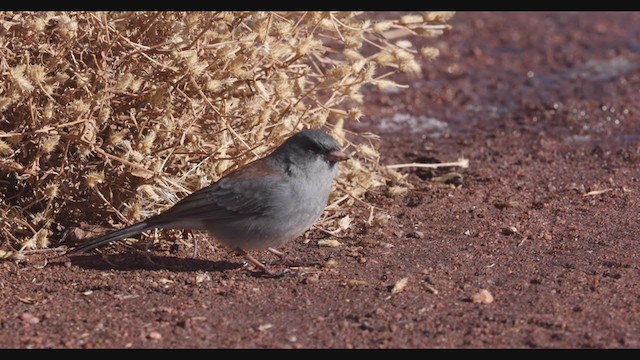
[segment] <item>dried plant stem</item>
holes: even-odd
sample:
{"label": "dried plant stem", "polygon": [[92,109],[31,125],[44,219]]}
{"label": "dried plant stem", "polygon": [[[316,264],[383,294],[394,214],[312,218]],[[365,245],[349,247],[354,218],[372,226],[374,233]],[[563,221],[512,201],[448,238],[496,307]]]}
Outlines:
{"label": "dried plant stem", "polygon": [[394,169],[410,167],[427,168],[453,167],[468,168],[469,164],[469,159],[461,158],[454,162],[440,163],[407,163],[403,164],[387,165],[386,168],[390,169]]}

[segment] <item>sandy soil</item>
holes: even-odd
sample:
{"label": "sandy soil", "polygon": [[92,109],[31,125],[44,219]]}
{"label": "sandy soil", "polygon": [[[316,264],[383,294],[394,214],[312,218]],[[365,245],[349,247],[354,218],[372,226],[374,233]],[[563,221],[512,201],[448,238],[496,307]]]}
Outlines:
{"label": "sandy soil", "polygon": [[[197,258],[184,246],[172,250],[151,252],[149,259],[140,251],[124,251],[104,258],[97,254],[52,260],[41,269],[45,255],[33,256],[21,262],[0,262],[0,348],[226,347],[331,348],[426,347],[640,347],[640,274],[638,236],[640,228],[640,107],[640,13],[458,13],[453,20],[454,29],[439,40],[442,57],[426,65],[423,79],[405,80],[412,87],[403,93],[381,93],[371,88],[366,97],[366,117],[356,130],[372,130],[382,135],[383,163],[450,161],[466,156],[471,162],[470,169],[404,170],[415,189],[399,197],[372,191],[365,200],[389,213],[391,220],[378,228],[364,225],[369,210],[359,207],[354,210],[354,226],[338,247],[320,247],[317,242],[326,235],[316,229],[283,249],[291,258],[321,265],[296,268],[280,279],[256,277],[243,266],[243,260],[200,238]],[[453,170],[463,177],[452,177],[455,186],[430,181]],[[392,289],[403,277],[408,279],[401,292]],[[483,297],[474,296],[485,288],[494,300]],[[265,261],[276,261],[266,253],[257,255]]]}

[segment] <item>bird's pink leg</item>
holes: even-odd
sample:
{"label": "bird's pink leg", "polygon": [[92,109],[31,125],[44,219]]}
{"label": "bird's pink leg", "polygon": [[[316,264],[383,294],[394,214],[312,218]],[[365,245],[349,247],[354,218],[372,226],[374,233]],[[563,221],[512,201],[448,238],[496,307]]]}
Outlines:
{"label": "bird's pink leg", "polygon": [[248,261],[259,269],[265,274],[269,276],[278,277],[284,275],[284,272],[275,272],[266,266],[249,254],[244,250],[239,248],[238,248],[234,250],[237,254],[243,256]]}

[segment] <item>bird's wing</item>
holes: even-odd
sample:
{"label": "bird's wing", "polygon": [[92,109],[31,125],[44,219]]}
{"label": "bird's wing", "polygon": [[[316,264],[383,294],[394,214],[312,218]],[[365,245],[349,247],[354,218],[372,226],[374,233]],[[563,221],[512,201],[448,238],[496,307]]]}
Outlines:
{"label": "bird's wing", "polygon": [[198,220],[202,221],[224,219],[228,220],[253,214],[258,215],[262,214],[273,205],[273,201],[269,200],[274,193],[287,185],[283,175],[276,173],[263,159],[251,163],[229,174],[218,181],[191,194],[181,200],[168,210],[158,216],[158,220],[163,221],[178,222],[182,220]]}

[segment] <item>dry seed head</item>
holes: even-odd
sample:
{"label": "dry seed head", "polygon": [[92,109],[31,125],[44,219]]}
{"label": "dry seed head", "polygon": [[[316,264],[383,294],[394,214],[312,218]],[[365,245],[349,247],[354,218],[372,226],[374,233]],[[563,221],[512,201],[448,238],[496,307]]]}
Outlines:
{"label": "dry seed head", "polygon": [[17,145],[21,143],[24,137],[23,135],[17,134],[5,138],[6,142],[11,145]]}
{"label": "dry seed head", "polygon": [[344,42],[344,44],[346,48],[357,49],[361,48],[363,43],[362,37],[358,35],[352,35],[354,36],[349,36],[345,37]]}
{"label": "dry seed head", "polygon": [[78,151],[78,155],[79,159],[83,162],[86,162],[89,157],[93,152],[93,150],[88,146],[84,144],[79,144],[78,146],[77,144]]}
{"label": "dry seed head", "polygon": [[444,31],[440,29],[436,29],[430,28],[427,26],[423,27],[418,27],[411,29],[414,31],[418,34],[425,37],[436,37],[441,35],[445,32]]}
{"label": "dry seed head", "polygon": [[212,79],[208,81],[207,81],[205,85],[205,89],[208,91],[213,92],[218,92],[222,90],[223,89],[223,85],[222,81],[216,79]]}
{"label": "dry seed head", "polygon": [[21,247],[20,250],[26,249],[31,250],[36,249],[38,245],[37,242],[37,236],[38,232],[31,237],[23,242]]}
{"label": "dry seed head", "polygon": [[60,84],[65,82],[70,78],[67,74],[63,72],[59,72],[52,76],[47,79],[46,82],[48,84]]}
{"label": "dry seed head", "polygon": [[286,81],[279,81],[277,82],[275,87],[276,97],[279,99],[288,99],[292,97],[293,95],[293,91],[292,84],[285,80]]}
{"label": "dry seed head", "polygon": [[74,79],[76,84],[76,87],[80,88],[81,87],[87,86],[90,83],[91,79],[90,80],[90,75],[87,75],[77,74]]}
{"label": "dry seed head", "polygon": [[311,11],[307,13],[307,16],[309,16],[311,20],[311,23],[315,25],[317,23],[324,17],[329,13],[316,11]]}
{"label": "dry seed head", "polygon": [[404,49],[409,49],[413,46],[411,42],[407,40],[400,40],[396,42],[396,46],[397,46]]}
{"label": "dry seed head", "polygon": [[57,135],[50,135],[43,138],[40,142],[41,148],[44,154],[49,154],[53,152],[58,145],[60,141],[60,135],[55,134]]}
{"label": "dry seed head", "polygon": [[393,62],[394,61],[394,57],[390,52],[386,51],[380,51],[380,52],[376,54],[373,60],[378,64],[381,66],[385,66]]}
{"label": "dry seed head", "polygon": [[68,106],[69,111],[70,113],[73,117],[78,118],[88,113],[89,112],[91,107],[90,103],[86,103],[84,99],[79,99],[71,102]]}
{"label": "dry seed head", "polygon": [[8,144],[1,139],[0,140],[0,156],[7,157],[13,154],[15,152],[14,151],[9,144]]}
{"label": "dry seed head", "polygon": [[455,15],[455,11],[436,11],[434,12],[424,12],[423,17],[425,22],[445,22]]}
{"label": "dry seed head", "polygon": [[156,202],[160,201],[161,199],[160,197],[153,186],[149,184],[145,184],[138,187],[137,190],[141,197],[146,200],[147,199]]}
{"label": "dry seed head", "polygon": [[408,188],[401,186],[392,186],[388,188],[388,191],[390,195],[395,196],[407,193],[408,192]]}
{"label": "dry seed head", "polygon": [[57,30],[66,40],[70,40],[77,36],[78,27],[78,23],[66,15],[61,15],[57,17],[58,23]]}
{"label": "dry seed head", "polygon": [[289,115],[284,117],[282,122],[286,129],[290,131],[294,131],[295,129],[296,124],[299,123],[298,118],[294,115]]}
{"label": "dry seed head", "polygon": [[418,76],[420,75],[422,71],[421,66],[419,63],[412,59],[408,60],[402,61],[401,62],[399,66],[399,69],[401,72],[406,73],[413,76]]}
{"label": "dry seed head", "polygon": [[273,111],[271,107],[267,107],[263,109],[259,116],[259,122],[261,123],[265,123],[269,122],[273,113]]}
{"label": "dry seed head", "polygon": [[385,213],[375,213],[371,221],[371,226],[375,226],[378,227],[383,225],[387,223],[391,218],[391,216]]}
{"label": "dry seed head", "polygon": [[43,210],[42,212],[34,213],[36,214],[32,215],[30,223],[33,225],[37,226],[35,227],[40,227],[46,223],[47,222],[46,218],[45,213]]}
{"label": "dry seed head", "polygon": [[42,228],[35,234],[35,238],[36,246],[39,248],[46,248],[49,246],[48,231],[46,228]]}
{"label": "dry seed head", "polygon": [[134,78],[134,74],[127,72],[129,73],[126,73],[122,76],[120,78],[116,84],[116,89],[122,91],[126,90],[130,85]]}
{"label": "dry seed head", "polygon": [[343,65],[336,66],[329,70],[326,75],[328,79],[329,78],[337,79],[339,80],[352,73],[353,69],[352,71],[352,67],[346,64],[341,64]]}
{"label": "dry seed head", "polygon": [[368,65],[364,73],[363,78],[364,80],[368,82],[372,80],[373,80],[374,77],[376,72],[377,67],[375,63],[371,62],[367,62]]}
{"label": "dry seed head", "polygon": [[411,15],[405,15],[401,17],[399,22],[404,25],[407,25],[421,23],[424,21],[423,16],[419,15],[413,15],[409,14]]}
{"label": "dry seed head", "polygon": [[107,144],[113,146],[117,145],[122,144],[125,137],[129,132],[129,130],[125,128],[118,131],[112,132],[108,138]]}
{"label": "dry seed head", "polygon": [[139,151],[131,149],[126,154],[130,161],[132,161],[136,163],[141,163],[144,158],[144,155],[139,152]]}
{"label": "dry seed head", "polygon": [[405,182],[408,174],[403,174],[395,170],[391,169],[387,169],[387,173],[392,180],[398,182]]}
{"label": "dry seed head", "polygon": [[393,89],[398,87],[398,84],[394,82],[389,80],[382,79],[380,80],[375,80],[374,84],[381,90],[388,90]]}
{"label": "dry seed head", "polygon": [[111,114],[111,108],[107,106],[103,106],[99,111],[98,113],[97,120],[97,124],[100,125],[104,123],[104,122],[108,120]]}
{"label": "dry seed head", "polygon": [[293,28],[294,23],[287,21],[275,21],[275,23],[273,27],[275,30],[277,35],[282,36],[289,35],[291,32]]}
{"label": "dry seed head", "polygon": [[82,128],[82,132],[80,136],[81,138],[82,139],[91,144],[96,143],[97,133],[98,130],[94,120],[93,119],[85,121],[85,122]]}
{"label": "dry seed head", "polygon": [[105,177],[103,172],[102,171],[98,172],[99,171],[89,171],[85,176],[85,181],[87,185],[89,188],[93,188],[98,184],[104,182]]}
{"label": "dry seed head", "polygon": [[24,74],[26,67],[25,65],[18,65],[10,70],[10,75],[14,83],[22,92],[29,93],[34,90],[34,87],[29,80],[25,78]]}
{"label": "dry seed head", "polygon": [[39,17],[35,17],[33,21],[30,23],[31,27],[32,30],[38,33],[44,32],[45,31],[47,22],[43,19]]}
{"label": "dry seed head", "polygon": [[138,144],[138,149],[143,152],[143,153],[148,154],[150,153],[157,134],[155,131],[151,130],[144,137]]}
{"label": "dry seed head", "polygon": [[139,201],[135,201],[131,206],[132,207],[129,207],[126,215],[131,218],[135,220],[141,220],[142,218],[142,206],[140,202]]}
{"label": "dry seed head", "polygon": [[363,58],[363,56],[357,51],[352,49],[346,48],[348,49],[343,50],[343,54],[345,57],[345,59],[352,61],[362,60]]}
{"label": "dry seed head", "polygon": [[44,66],[37,64],[30,66],[27,71],[29,77],[32,81],[36,83],[40,83],[44,82],[46,74],[46,70],[45,70]]}
{"label": "dry seed head", "polygon": [[54,103],[50,101],[44,106],[42,116],[45,120],[49,120],[53,118],[54,112]]}
{"label": "dry seed head", "polygon": [[355,73],[360,73],[364,67],[368,62],[368,60],[366,59],[362,59],[357,61],[352,64],[352,68]]}
{"label": "dry seed head", "polygon": [[215,173],[220,174],[224,174],[232,165],[233,167],[233,162],[227,159],[224,159],[220,161],[215,165]]}
{"label": "dry seed head", "polygon": [[138,92],[143,84],[144,84],[144,79],[142,78],[134,78],[129,87],[132,92]]}
{"label": "dry seed head", "polygon": [[10,106],[13,101],[11,98],[7,97],[0,97],[0,112],[4,111],[5,110]]}
{"label": "dry seed head", "polygon": [[355,93],[349,94],[348,98],[353,101],[359,104],[362,104],[364,100],[364,95],[358,92],[357,92]]}
{"label": "dry seed head", "polygon": [[439,49],[432,47],[423,47],[421,50],[421,55],[425,58],[430,60],[434,59],[439,56]]}
{"label": "dry seed head", "polygon": [[332,133],[335,136],[337,141],[340,145],[344,145],[345,141],[344,123],[344,119],[345,118],[341,117],[336,120]]}
{"label": "dry seed head", "polygon": [[300,56],[306,56],[309,52],[313,52],[322,45],[322,41],[316,40],[311,37],[303,39],[300,44],[297,46],[296,50],[296,54]]}
{"label": "dry seed head", "polygon": [[165,163],[166,162],[162,159],[159,158],[152,160],[150,165],[148,168],[152,171],[157,173],[161,172]]}
{"label": "dry seed head", "polygon": [[272,50],[270,54],[273,59],[279,61],[283,61],[292,56],[293,55],[295,50],[289,45],[285,43],[277,43],[273,45]]}
{"label": "dry seed head", "polygon": [[49,199],[53,199],[56,198],[59,192],[59,188],[58,184],[54,183],[50,183],[46,185],[44,193]]}
{"label": "dry seed head", "polygon": [[237,44],[231,44],[220,47],[217,51],[216,56],[217,58],[225,60],[232,59],[235,54],[235,53],[241,49]]}
{"label": "dry seed head", "polygon": [[400,61],[413,59],[414,57],[411,53],[405,50],[397,48],[394,48],[392,52],[393,55],[396,60]]}
{"label": "dry seed head", "polygon": [[390,21],[386,20],[388,21],[381,21],[374,24],[373,28],[375,32],[382,33],[388,30],[394,25],[394,21]]}
{"label": "dry seed head", "polygon": [[361,110],[358,108],[351,108],[348,112],[347,118],[351,120],[358,121],[362,118],[363,114]]}
{"label": "dry seed head", "polygon": [[338,221],[339,229],[343,231],[348,229],[351,227],[352,221],[351,217],[348,215],[347,215],[343,217]]}
{"label": "dry seed head", "polygon": [[320,21],[320,27],[325,30],[335,31],[335,27],[332,21],[327,16]]}

